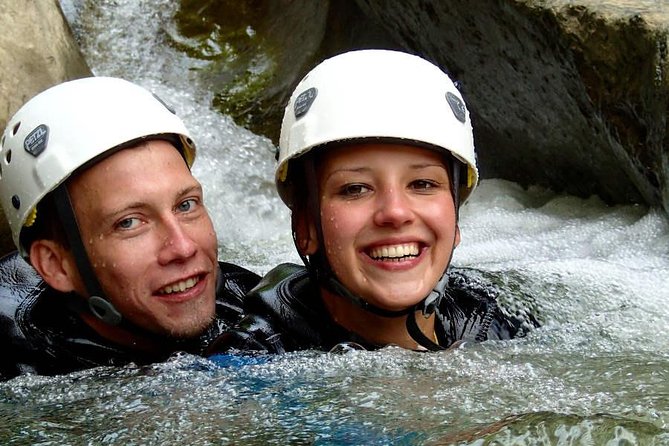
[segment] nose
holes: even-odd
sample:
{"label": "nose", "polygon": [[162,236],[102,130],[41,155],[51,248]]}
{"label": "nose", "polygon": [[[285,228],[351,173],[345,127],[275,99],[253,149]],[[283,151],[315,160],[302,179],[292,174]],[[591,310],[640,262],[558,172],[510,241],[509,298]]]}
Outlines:
{"label": "nose", "polygon": [[168,264],[174,262],[181,262],[195,255],[197,251],[197,245],[184,226],[176,217],[172,216],[163,222],[163,230],[161,244],[158,258],[161,264]]}
{"label": "nose", "polygon": [[401,189],[393,188],[380,191],[377,196],[376,210],[374,216],[375,225],[386,226],[399,227],[412,221],[416,218],[409,199]]}

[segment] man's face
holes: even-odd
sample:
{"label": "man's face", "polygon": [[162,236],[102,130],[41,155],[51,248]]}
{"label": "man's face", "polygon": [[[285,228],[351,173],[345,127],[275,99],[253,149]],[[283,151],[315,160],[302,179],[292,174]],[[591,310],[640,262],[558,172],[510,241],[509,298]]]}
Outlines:
{"label": "man's face", "polygon": [[[154,333],[176,337],[191,337],[200,334],[213,320],[215,312],[215,288],[217,273],[217,240],[213,226],[204,204],[201,185],[192,175],[178,151],[167,141],[153,140],[136,147],[121,150],[71,179],[68,188],[79,225],[82,239],[98,279],[107,297],[125,319]],[[75,286],[77,292],[87,297],[81,280],[77,280]]]}

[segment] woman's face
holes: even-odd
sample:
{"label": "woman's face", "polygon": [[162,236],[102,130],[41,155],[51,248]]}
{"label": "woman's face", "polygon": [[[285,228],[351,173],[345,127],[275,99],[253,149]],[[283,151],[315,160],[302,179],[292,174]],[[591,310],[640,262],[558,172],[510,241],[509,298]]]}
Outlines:
{"label": "woman's face", "polygon": [[[360,144],[331,150],[322,157],[318,167],[321,220],[327,258],[338,279],[352,292],[374,305],[391,310],[403,309],[416,304],[427,296],[446,269],[453,249],[460,241],[448,170],[442,156],[431,150],[410,146],[391,144]],[[316,251],[317,247],[312,224],[308,245],[309,255]]]}

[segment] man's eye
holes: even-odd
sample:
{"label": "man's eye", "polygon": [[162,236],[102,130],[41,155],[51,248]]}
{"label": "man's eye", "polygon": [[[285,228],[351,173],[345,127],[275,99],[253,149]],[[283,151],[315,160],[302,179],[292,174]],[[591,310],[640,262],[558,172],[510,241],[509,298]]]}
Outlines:
{"label": "man's eye", "polygon": [[119,229],[126,230],[132,229],[136,227],[140,224],[140,220],[137,218],[126,218],[118,222],[117,226]]}
{"label": "man's eye", "polygon": [[181,212],[187,212],[193,209],[196,205],[197,204],[195,199],[189,199],[180,203],[177,207],[177,209]]}

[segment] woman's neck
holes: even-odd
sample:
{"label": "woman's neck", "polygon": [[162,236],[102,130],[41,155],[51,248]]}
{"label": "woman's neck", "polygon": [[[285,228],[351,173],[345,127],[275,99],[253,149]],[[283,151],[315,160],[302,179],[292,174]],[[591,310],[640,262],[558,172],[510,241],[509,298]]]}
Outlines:
{"label": "woman's neck", "polygon": [[[333,320],[338,324],[350,331],[355,333],[371,343],[378,345],[396,345],[406,349],[419,350],[424,349],[409,334],[406,327],[406,316],[396,317],[384,317],[365,310],[348,299],[342,297],[332,293],[326,289],[320,289],[324,304]],[[434,315],[426,318],[416,314],[416,321],[423,334],[437,342],[434,330]]]}

